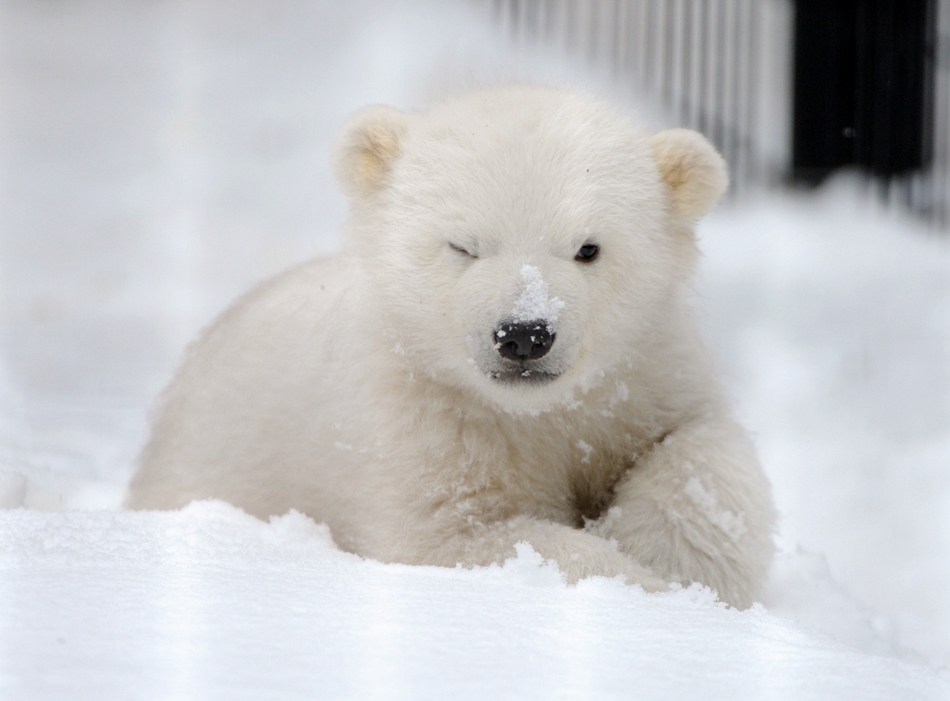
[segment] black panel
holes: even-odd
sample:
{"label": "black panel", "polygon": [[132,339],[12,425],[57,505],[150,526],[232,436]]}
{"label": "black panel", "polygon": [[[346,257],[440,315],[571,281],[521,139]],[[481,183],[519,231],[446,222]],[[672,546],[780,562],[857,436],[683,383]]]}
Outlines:
{"label": "black panel", "polygon": [[933,115],[926,98],[932,69],[935,28],[934,0],[799,0],[796,4],[793,157],[794,174],[797,179],[818,182],[838,166],[859,165],[878,175],[893,175],[926,166],[927,142]]}

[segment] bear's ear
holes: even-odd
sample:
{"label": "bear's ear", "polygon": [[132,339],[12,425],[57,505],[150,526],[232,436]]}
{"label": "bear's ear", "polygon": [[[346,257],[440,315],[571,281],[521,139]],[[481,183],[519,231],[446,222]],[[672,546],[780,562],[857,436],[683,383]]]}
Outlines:
{"label": "bear's ear", "polygon": [[408,126],[409,117],[395,108],[379,105],[363,108],[353,115],[336,138],[333,147],[333,167],[344,193],[352,197],[367,196],[379,188],[381,182],[400,153],[404,136]]}
{"label": "bear's ear", "polygon": [[671,129],[654,134],[650,139],[660,176],[670,189],[673,214],[686,222],[693,223],[707,213],[728,187],[727,167],[723,159],[711,144],[698,132],[686,129]]}

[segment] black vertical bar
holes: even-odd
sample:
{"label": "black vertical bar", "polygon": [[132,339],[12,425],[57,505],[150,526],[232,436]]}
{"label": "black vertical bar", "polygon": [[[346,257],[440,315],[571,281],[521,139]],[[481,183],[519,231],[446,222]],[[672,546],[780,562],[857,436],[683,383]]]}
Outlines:
{"label": "black vertical bar", "polygon": [[933,163],[935,146],[934,135],[936,115],[935,94],[936,88],[938,37],[938,15],[937,0],[928,0],[926,10],[924,45],[923,94],[922,98],[924,117],[924,123],[921,137],[922,143],[922,151],[923,167],[930,169]]}
{"label": "black vertical bar", "polygon": [[932,146],[933,103],[929,97],[934,58],[935,0],[799,0],[796,7],[795,62],[794,171],[799,178],[817,181],[837,166],[857,164],[881,176],[893,176],[926,166]]}
{"label": "black vertical bar", "polygon": [[855,79],[856,34],[855,29],[857,8],[855,0],[828,2],[824,0],[799,0],[796,5],[794,48],[793,172],[798,179],[817,183],[832,169],[854,160],[854,142],[856,127],[854,123],[856,86]]}

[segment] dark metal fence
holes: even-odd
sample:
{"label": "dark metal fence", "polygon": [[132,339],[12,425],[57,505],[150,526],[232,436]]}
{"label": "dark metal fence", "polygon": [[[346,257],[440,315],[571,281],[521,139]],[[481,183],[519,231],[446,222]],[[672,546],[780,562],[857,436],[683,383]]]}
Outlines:
{"label": "dark metal fence", "polygon": [[[633,88],[665,109],[672,121],[701,131],[715,143],[730,164],[734,193],[757,183],[776,184],[792,176],[792,159],[795,2],[791,0],[482,0],[489,4],[495,21],[516,43],[541,45],[583,58],[610,70],[617,81]],[[929,111],[923,168],[879,179],[874,184],[886,199],[908,206],[943,227],[950,224],[950,0],[930,0],[931,43],[926,49],[927,87],[924,108]]]}
{"label": "dark metal fence", "polygon": [[939,0],[936,9],[936,38],[933,89],[931,95],[933,101],[934,127],[932,141],[932,160],[927,170],[913,179],[908,187],[908,198],[912,206],[920,211],[929,212],[932,220],[946,228],[950,226],[950,0]]}

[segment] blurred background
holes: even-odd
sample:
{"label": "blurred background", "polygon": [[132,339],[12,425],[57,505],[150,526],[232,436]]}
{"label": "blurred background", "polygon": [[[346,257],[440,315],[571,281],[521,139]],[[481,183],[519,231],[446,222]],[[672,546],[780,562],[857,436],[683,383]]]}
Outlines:
{"label": "blurred background", "polygon": [[39,509],[117,509],[147,429],[147,412],[190,338],[243,290],[300,260],[338,250],[347,206],[329,171],[329,144],[350,113],[369,102],[416,110],[469,85],[513,79],[579,87],[611,101],[646,127],[690,126],[712,138],[731,164],[733,187],[725,203],[698,229],[705,257],[697,284],[697,307],[742,418],[755,436],[782,515],[777,562],[766,604],[870,650],[910,650],[938,663],[950,657],[950,0],[502,0],[313,2],[302,0],[0,0],[0,506]]}
{"label": "blurred background", "polygon": [[493,18],[517,44],[548,46],[607,68],[617,83],[630,86],[662,108],[670,121],[699,130],[712,139],[731,165],[734,194],[755,183],[821,184],[834,171],[850,165],[876,177],[875,186],[888,203],[901,204],[941,227],[948,225],[950,174],[950,3],[946,0],[842,0],[838,2],[804,0],[492,0]]}

